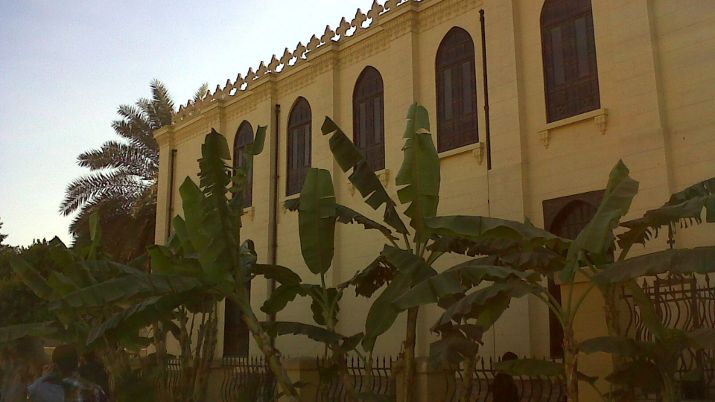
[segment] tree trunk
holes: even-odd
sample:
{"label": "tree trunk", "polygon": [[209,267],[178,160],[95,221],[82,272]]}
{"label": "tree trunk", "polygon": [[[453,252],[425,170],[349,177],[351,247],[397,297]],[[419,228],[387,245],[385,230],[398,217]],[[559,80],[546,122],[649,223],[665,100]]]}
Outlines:
{"label": "tree trunk", "polygon": [[414,381],[416,334],[417,321],[419,309],[417,306],[408,310],[407,324],[403,358],[404,370],[402,387],[403,391],[402,396],[402,402],[412,402],[413,398],[413,387]]}
{"label": "tree trunk", "polygon": [[275,376],[281,391],[284,395],[286,402],[299,402],[299,397],[297,391],[282,365],[276,350],[272,345],[270,338],[261,325],[250,306],[247,293],[243,287],[239,287],[238,294],[230,294],[226,296],[238,305],[241,310],[243,319],[262,353],[265,357],[271,370]]}
{"label": "tree trunk", "polygon": [[346,398],[347,402],[358,402],[357,394],[351,377],[347,369],[347,361],[345,356],[338,359],[341,361],[335,361],[338,365],[339,374],[340,380],[343,386],[346,391]]}
{"label": "tree trunk", "polygon": [[476,362],[476,356],[466,358],[464,363],[463,384],[464,388],[463,393],[461,399],[462,402],[470,402],[471,391],[473,384],[474,374]]}
{"label": "tree trunk", "polygon": [[567,402],[579,402],[578,387],[578,362],[577,354],[578,352],[575,343],[572,325],[565,325],[564,332],[564,338],[563,342],[564,350],[564,362]]}

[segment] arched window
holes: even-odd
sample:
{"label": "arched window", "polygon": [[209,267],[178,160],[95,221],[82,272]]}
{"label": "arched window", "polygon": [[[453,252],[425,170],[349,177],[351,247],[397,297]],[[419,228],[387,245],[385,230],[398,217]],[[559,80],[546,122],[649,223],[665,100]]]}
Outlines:
{"label": "arched window", "polygon": [[541,30],[547,117],[548,123],[600,108],[600,99],[591,0],[546,0],[541,13]]}
{"label": "arched window", "polygon": [[353,95],[353,103],[354,141],[357,147],[363,152],[370,167],[375,171],[385,168],[384,121],[384,96],[383,81],[379,72],[374,67],[366,67],[357,79]]}
{"label": "arched window", "polygon": [[445,151],[478,142],[475,55],[474,42],[468,32],[463,29],[455,27],[448,32],[442,41],[437,52],[436,65],[437,107],[438,111],[437,126],[437,146],[439,152]]}
{"label": "arched window", "polygon": [[311,164],[311,121],[312,117],[310,105],[305,98],[300,97],[295,103],[290,113],[288,123],[287,150],[287,180],[286,195],[298,194],[301,191],[307,172]]}
{"label": "arched window", "polygon": [[[247,145],[253,142],[254,136],[252,126],[247,121],[243,121],[239,127],[234,142],[234,158],[233,160],[234,170],[245,166],[245,157],[244,152]],[[248,175],[245,185],[242,192],[242,201],[244,207],[250,207],[252,204],[252,183],[253,173],[251,170]]]}
{"label": "arched window", "polygon": [[[561,237],[574,240],[594,216],[603,194],[602,190],[588,193],[544,201],[544,209],[545,227],[551,232]],[[549,316],[550,352],[552,358],[563,357],[563,330],[557,317],[550,311]],[[560,286],[555,283],[553,279],[548,279],[549,293],[561,304],[561,293]]]}

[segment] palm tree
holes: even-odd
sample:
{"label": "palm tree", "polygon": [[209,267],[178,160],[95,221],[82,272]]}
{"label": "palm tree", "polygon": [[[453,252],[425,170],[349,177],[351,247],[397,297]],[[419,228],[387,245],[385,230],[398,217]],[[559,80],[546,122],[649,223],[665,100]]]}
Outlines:
{"label": "palm tree", "polygon": [[[2,246],[2,243],[7,236],[7,235],[0,233],[0,246]],[[3,224],[3,223],[0,219],[0,229],[2,228]]]}
{"label": "palm tree", "polygon": [[[143,253],[147,245],[154,244],[154,235],[159,149],[152,133],[160,127],[171,124],[175,106],[164,84],[156,79],[150,83],[152,99],[141,98],[133,105],[120,105],[117,112],[121,118],[112,123],[113,130],[124,140],[106,142],[99,148],[78,155],[78,165],[91,169],[90,173],[76,179],[69,184],[59,211],[65,216],[78,212],[70,227],[70,231],[75,237],[75,245],[83,245],[89,240],[88,220],[93,211],[99,211],[105,250],[116,259],[129,260]],[[206,96],[208,85],[203,84],[194,96],[194,102]]]}

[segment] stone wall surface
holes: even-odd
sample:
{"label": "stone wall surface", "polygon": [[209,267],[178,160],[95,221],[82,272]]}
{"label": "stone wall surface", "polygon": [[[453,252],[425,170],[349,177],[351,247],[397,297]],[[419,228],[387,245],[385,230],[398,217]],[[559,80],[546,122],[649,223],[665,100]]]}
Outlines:
{"label": "stone wall surface", "polygon": [[[300,44],[219,87],[197,103],[186,103],[176,115],[174,124],[155,133],[160,145],[160,170],[156,241],[166,241],[169,215],[181,213],[178,187],[186,176],[196,178],[201,141],[211,128],[216,128],[232,143],[241,121],[269,127],[265,151],[255,159],[253,205],[246,213],[242,235],[255,241],[260,260],[268,260],[270,249],[273,163],[272,155],[278,154],[278,203],[285,202],[286,130],[290,109],[299,95],[307,99],[312,109],[312,165],[332,172],[338,201],[377,219],[379,215],[365,206],[333,159],[320,128],[325,116],[331,116],[348,134],[352,133],[352,96],[356,78],[365,67],[374,66],[384,81],[385,169],[378,174],[386,180],[388,193],[396,197],[394,179],[402,160],[401,149],[406,110],[415,101],[427,106],[436,129],[435,55],[442,39],[453,26],[469,31],[475,45],[479,143],[440,154],[442,178],[439,214],[469,214],[521,220],[526,217],[537,226],[543,226],[543,200],[604,189],[610,168],[621,158],[641,185],[629,218],[662,204],[670,194],[715,173],[715,117],[715,2],[707,0],[592,0],[601,109],[549,124],[546,120],[540,22],[543,0],[405,0],[373,3],[371,8]],[[536,300],[528,297],[515,302],[485,338],[482,354],[495,357],[510,349],[520,355],[548,356],[548,310]],[[371,262],[384,245],[381,239],[357,226],[339,225],[336,234],[336,257],[329,284],[341,283]],[[294,268],[304,279],[312,278],[301,258],[296,215],[278,206],[278,263]],[[343,300],[339,331],[348,335],[362,330],[370,302],[348,294]],[[378,340],[376,354],[398,353],[405,322],[400,318],[391,330]],[[420,316],[418,354],[425,355],[434,336],[428,331],[438,314],[437,308],[426,308]],[[278,339],[278,348],[311,356],[321,353],[321,346],[296,336]],[[679,245],[691,247],[705,244],[714,234],[712,229],[702,227],[676,233]],[[485,163],[484,85],[488,87],[492,168]],[[311,320],[307,302],[296,302],[278,317],[283,320]],[[485,11],[488,82],[484,82],[479,11]],[[258,281],[251,288],[256,310],[269,293],[268,284]],[[582,319],[578,324],[581,333],[599,332],[597,319]],[[169,183],[171,151],[175,149],[174,182]],[[442,268],[460,260],[454,256],[439,262]],[[654,242],[645,252],[665,245]],[[216,354],[222,355],[222,334]]]}

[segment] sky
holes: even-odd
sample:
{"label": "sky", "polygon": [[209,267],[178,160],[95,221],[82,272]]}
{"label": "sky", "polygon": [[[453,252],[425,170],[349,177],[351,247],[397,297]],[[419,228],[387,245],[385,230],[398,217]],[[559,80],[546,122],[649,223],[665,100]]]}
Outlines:
{"label": "sky", "polygon": [[29,245],[34,240],[59,236],[64,242],[72,242],[68,228],[73,216],[61,217],[59,210],[66,186],[74,179],[89,172],[76,164],[76,157],[84,151],[100,147],[104,141],[120,139],[111,128],[118,105],[134,103],[137,99],[150,96],[149,83],[154,77],[166,83],[177,105],[190,99],[204,81],[213,89],[264,61],[269,62],[273,54],[281,56],[285,47],[293,50],[299,41],[306,43],[313,34],[322,34],[327,24],[335,28],[342,17],[352,18],[359,7],[367,13],[373,0],[235,0],[231,1],[143,0],[0,0],[0,211],[1,233],[9,235],[4,244]]}

